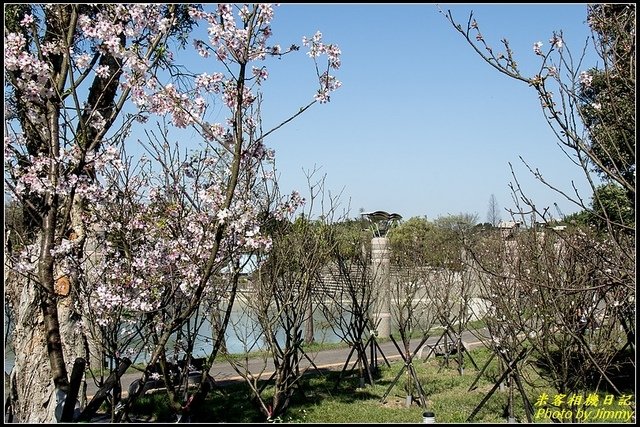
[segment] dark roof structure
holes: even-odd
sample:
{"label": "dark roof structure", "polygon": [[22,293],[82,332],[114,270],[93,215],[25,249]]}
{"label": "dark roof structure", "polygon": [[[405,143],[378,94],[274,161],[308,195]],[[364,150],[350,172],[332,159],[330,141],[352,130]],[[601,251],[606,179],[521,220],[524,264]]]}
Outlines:
{"label": "dark roof structure", "polygon": [[371,224],[373,232],[375,237],[385,237],[389,229],[401,221],[402,216],[396,213],[389,213],[384,211],[378,210],[379,211],[368,212],[364,212],[360,214],[367,219]]}

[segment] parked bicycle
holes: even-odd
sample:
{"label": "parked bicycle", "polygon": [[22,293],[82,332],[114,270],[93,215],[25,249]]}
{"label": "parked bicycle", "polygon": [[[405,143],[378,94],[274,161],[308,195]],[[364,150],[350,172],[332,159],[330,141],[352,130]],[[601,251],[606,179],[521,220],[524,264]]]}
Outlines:
{"label": "parked bicycle", "polygon": [[[201,382],[206,358],[195,358],[191,360],[187,367],[187,360],[181,360],[176,363],[167,362],[167,370],[170,376],[171,383],[177,385],[180,389],[196,387]],[[142,387],[141,395],[158,390],[165,389],[165,382],[160,363],[156,363],[149,368],[150,376],[143,384],[143,379],[138,379],[132,382],[128,390],[130,395],[136,393]],[[209,391],[214,384],[213,378],[206,372],[206,378],[204,385]]]}

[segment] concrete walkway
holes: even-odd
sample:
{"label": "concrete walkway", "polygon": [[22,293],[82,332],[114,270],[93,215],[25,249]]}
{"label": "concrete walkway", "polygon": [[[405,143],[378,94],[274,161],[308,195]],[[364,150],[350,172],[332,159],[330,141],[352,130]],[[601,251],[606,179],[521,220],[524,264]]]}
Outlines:
{"label": "concrete walkway", "polygon": [[[318,369],[324,369],[340,371],[343,367],[352,348],[343,348],[327,350],[307,354]],[[216,361],[212,366],[209,372],[215,381],[219,385],[234,381],[243,381],[242,377],[238,375],[229,362],[220,357],[220,361]],[[258,358],[250,358],[249,363],[249,370],[255,375],[263,371],[261,378],[268,379],[274,370],[273,360]],[[479,338],[487,336],[486,328],[474,331],[464,331],[461,338],[468,350],[483,345]],[[393,343],[389,341],[378,343],[386,359],[390,362],[402,359]],[[142,373],[127,373],[121,377],[123,397],[127,396],[127,390],[132,382],[142,377]],[[98,390],[92,379],[87,378],[87,395],[89,400]],[[315,370],[308,360],[303,355],[299,366],[303,370],[308,368],[310,373]],[[426,340],[425,345],[434,345],[440,337],[440,332]],[[420,343],[422,339],[412,339],[410,348],[412,353]],[[355,351],[350,359],[348,369],[352,367],[356,357]],[[426,348],[422,353],[418,352],[417,359],[419,354],[424,359],[430,350]],[[384,364],[383,355],[378,352],[378,364]],[[399,337],[394,336],[397,341]]]}

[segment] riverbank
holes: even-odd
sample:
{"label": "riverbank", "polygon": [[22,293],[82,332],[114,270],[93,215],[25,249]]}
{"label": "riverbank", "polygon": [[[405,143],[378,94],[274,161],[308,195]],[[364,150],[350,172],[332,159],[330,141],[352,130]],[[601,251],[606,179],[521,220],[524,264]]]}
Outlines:
{"label": "riverbank", "polygon": [[[300,369],[310,371],[316,369],[341,370],[351,353],[351,347],[342,347],[307,353],[308,359],[303,357],[300,363]],[[212,366],[209,373],[216,383],[221,385],[231,382],[242,381],[242,377],[238,375],[228,360],[217,360]],[[253,373],[262,372],[262,377],[266,379],[274,372],[273,362],[270,358],[264,357],[250,357],[246,358],[248,370]],[[379,343],[380,351],[377,355],[378,364],[383,363],[385,359],[390,360],[396,360],[402,358],[391,340]],[[462,335],[462,340],[468,350],[484,345],[479,337],[487,337],[486,328],[472,331],[465,331]],[[131,383],[140,378],[142,373],[124,373],[121,379],[123,393],[125,393]],[[97,392],[98,388],[93,381],[87,380],[87,395],[89,399]],[[428,338],[424,345],[428,346],[436,343],[440,337],[439,334]],[[410,347],[412,351],[416,350],[422,339],[411,339]],[[420,353],[424,359],[427,355],[428,351],[424,351]],[[350,363],[353,364],[353,355]]]}

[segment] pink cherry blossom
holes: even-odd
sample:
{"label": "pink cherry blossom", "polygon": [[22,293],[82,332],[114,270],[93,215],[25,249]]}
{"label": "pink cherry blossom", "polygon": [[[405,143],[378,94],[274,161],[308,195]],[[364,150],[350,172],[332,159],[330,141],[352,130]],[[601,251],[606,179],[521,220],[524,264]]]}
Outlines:
{"label": "pink cherry blossom", "polygon": [[24,18],[20,21],[20,25],[24,27],[27,27],[34,23],[34,20],[33,15],[29,14],[25,14]]}
{"label": "pink cherry blossom", "polygon": [[534,42],[533,49],[536,55],[543,55],[541,49],[543,45],[544,44],[540,41],[539,41],[535,43]]}

